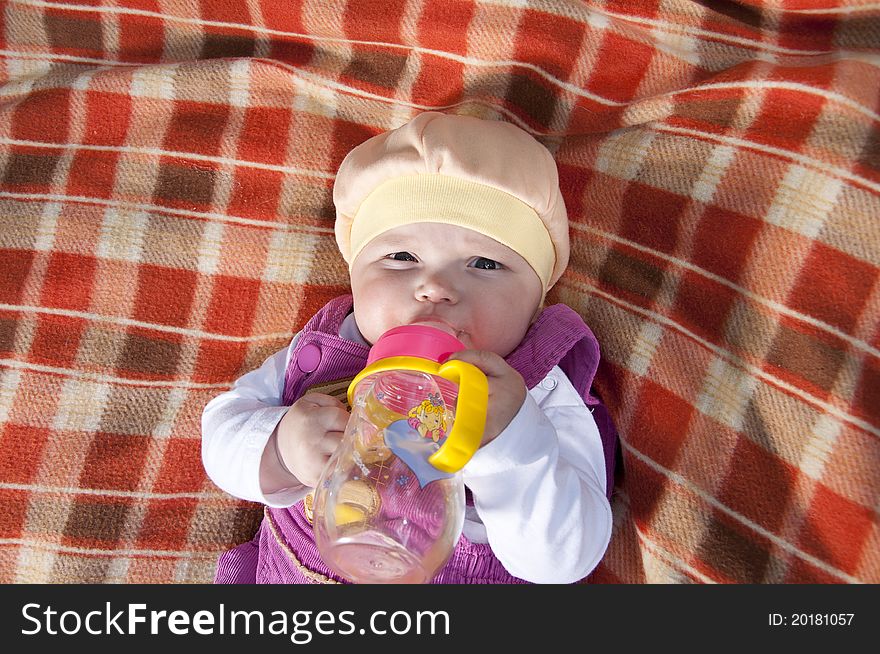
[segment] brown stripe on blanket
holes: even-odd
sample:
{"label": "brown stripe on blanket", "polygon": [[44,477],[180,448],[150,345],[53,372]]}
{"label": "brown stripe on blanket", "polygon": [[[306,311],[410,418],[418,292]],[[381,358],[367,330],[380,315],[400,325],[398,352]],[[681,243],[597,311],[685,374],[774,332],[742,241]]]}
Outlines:
{"label": "brown stripe on blanket", "polygon": [[847,346],[839,339],[830,335],[822,335],[819,331],[808,332],[799,327],[782,322],[778,327],[774,340],[766,356],[766,363],[770,366],[787,381],[812,393],[817,393],[823,398],[827,397],[832,391],[838,376],[845,363],[847,356]]}
{"label": "brown stripe on blanket", "polygon": [[375,46],[356,45],[352,45],[352,57],[342,73],[342,77],[355,80],[387,89],[392,89],[397,86],[407,65],[407,57],[396,53],[398,51],[380,49]]}
{"label": "brown stripe on blanket", "polygon": [[761,583],[767,581],[771,566],[776,565],[778,560],[770,541],[719,511],[709,510],[708,520],[698,547],[695,553],[697,561],[705,561],[722,580],[728,583]]}
{"label": "brown stripe on blanket", "polygon": [[160,202],[164,201],[172,206],[182,206],[188,209],[195,210],[205,209],[210,205],[213,195],[216,173],[212,167],[192,167],[172,162],[165,158],[160,166],[154,193],[156,200]]}
{"label": "brown stripe on blanket", "polygon": [[518,109],[518,113],[525,114],[530,123],[544,129],[551,125],[556,109],[557,97],[537,75],[533,75],[529,70],[521,72],[511,72],[504,99],[507,104]]}
{"label": "brown stripe on blanket", "polygon": [[253,57],[256,53],[256,44],[251,36],[238,34],[207,34],[203,42],[201,57],[203,59],[211,59],[223,57]]}
{"label": "brown stripe on blanket", "polygon": [[633,253],[632,256],[617,249],[610,249],[598,275],[602,283],[613,288],[615,292],[621,291],[628,295],[637,296],[639,304],[648,305],[644,300],[653,300],[657,295],[664,282],[665,273],[663,269],[651,264],[644,255]]}
{"label": "brown stripe on blanket", "polygon": [[54,180],[54,175],[60,159],[61,155],[51,150],[43,150],[35,152],[12,151],[7,160],[1,185],[10,187],[17,192],[46,193]]}
{"label": "brown stripe on blanket", "polygon": [[154,333],[150,334],[142,330],[132,329],[126,336],[125,345],[119,358],[116,363],[116,367],[121,373],[143,378],[165,378],[172,377],[176,374],[181,357],[182,346],[179,337],[166,334],[161,335]]}
{"label": "brown stripe on blanket", "polygon": [[122,498],[117,499],[107,496],[93,496],[80,494],[74,498],[63,531],[64,543],[72,546],[90,548],[106,547],[108,542],[116,542],[125,535],[127,518],[131,505],[131,500]]}
{"label": "brown stripe on blanket", "polygon": [[103,49],[102,21],[85,18],[79,18],[74,12],[60,11],[51,7],[45,9],[43,18],[51,46],[62,51],[74,50],[81,54],[100,55]]}
{"label": "brown stripe on blanket", "polygon": [[[733,127],[734,121],[743,99],[743,92],[738,89],[728,91],[716,91],[711,94],[687,93],[678,95],[675,99],[676,103],[671,117],[667,119],[667,123],[698,129],[727,129]],[[728,95],[719,97],[722,92]]]}
{"label": "brown stripe on blanket", "polygon": [[5,357],[13,354],[16,328],[18,321],[18,316],[14,313],[0,312],[0,356]]}

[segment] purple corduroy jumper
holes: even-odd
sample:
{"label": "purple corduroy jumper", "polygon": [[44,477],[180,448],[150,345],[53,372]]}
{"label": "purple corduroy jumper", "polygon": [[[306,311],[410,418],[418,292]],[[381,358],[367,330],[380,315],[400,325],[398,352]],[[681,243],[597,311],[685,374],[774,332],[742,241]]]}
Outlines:
{"label": "purple corduroy jumper", "polygon": [[[617,434],[606,407],[589,391],[599,362],[599,347],[595,337],[576,312],[558,303],[543,310],[520,344],[505,360],[522,375],[529,390],[542,381],[555,365],[559,365],[592,412],[601,436],[605,458],[607,492],[610,498],[613,482]],[[346,582],[323,564],[314,542],[313,532],[301,501],[289,508],[266,508],[260,528],[254,539],[224,553],[218,563],[215,583],[321,583]],[[331,300],[309,321],[300,334],[286,371],[283,400],[288,406],[316,385],[352,378],[365,367],[369,348],[338,336],[342,322],[352,309],[352,296],[346,295]],[[506,571],[492,552],[488,544],[474,543],[462,536],[446,564],[431,583],[525,583]]]}

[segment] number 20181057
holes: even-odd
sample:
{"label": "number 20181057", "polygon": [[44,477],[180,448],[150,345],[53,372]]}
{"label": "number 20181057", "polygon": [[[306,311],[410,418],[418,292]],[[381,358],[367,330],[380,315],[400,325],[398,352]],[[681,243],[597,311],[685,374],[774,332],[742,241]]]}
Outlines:
{"label": "number 20181057", "polygon": [[854,613],[793,613],[786,616],[779,613],[770,613],[768,616],[768,624],[771,626],[847,626],[851,625],[854,617]]}

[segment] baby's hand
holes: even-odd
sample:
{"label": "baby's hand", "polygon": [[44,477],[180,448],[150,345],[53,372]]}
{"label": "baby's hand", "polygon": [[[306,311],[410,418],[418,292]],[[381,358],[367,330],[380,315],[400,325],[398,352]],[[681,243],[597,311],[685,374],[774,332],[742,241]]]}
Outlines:
{"label": "baby's hand", "polygon": [[277,428],[277,441],[279,457],[288,470],[304,485],[310,487],[316,486],[326,463],[341,441],[349,416],[343,403],[331,396],[317,393],[308,393],[295,402],[282,419]]}
{"label": "baby's hand", "polygon": [[481,445],[485,445],[493,440],[506,428],[518,412],[525,399],[527,390],[522,376],[499,355],[489,351],[479,350],[465,350],[453,354],[448,358],[461,360],[472,364],[484,372],[488,380],[488,405],[486,425]]}

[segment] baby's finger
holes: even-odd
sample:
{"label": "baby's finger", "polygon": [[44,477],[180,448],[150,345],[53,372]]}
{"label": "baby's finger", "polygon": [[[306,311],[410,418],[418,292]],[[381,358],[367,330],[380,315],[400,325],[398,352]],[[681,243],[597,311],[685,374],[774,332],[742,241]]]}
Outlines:
{"label": "baby's finger", "polygon": [[328,432],[344,432],[349,418],[349,415],[340,403],[340,406],[322,406],[314,409],[315,420],[319,426]]}
{"label": "baby's finger", "polygon": [[328,456],[332,454],[337,448],[341,442],[344,433],[340,431],[331,431],[326,433],[319,443],[318,448],[320,452]]}
{"label": "baby's finger", "polygon": [[312,392],[305,394],[302,398],[302,400],[307,400],[315,406],[322,407],[335,407],[345,410],[345,405],[341,401],[334,397],[326,394]]}
{"label": "baby's finger", "polygon": [[457,359],[471,364],[477,367],[488,377],[500,377],[510,373],[511,368],[501,356],[493,352],[484,350],[463,350],[449,355],[448,359]]}

